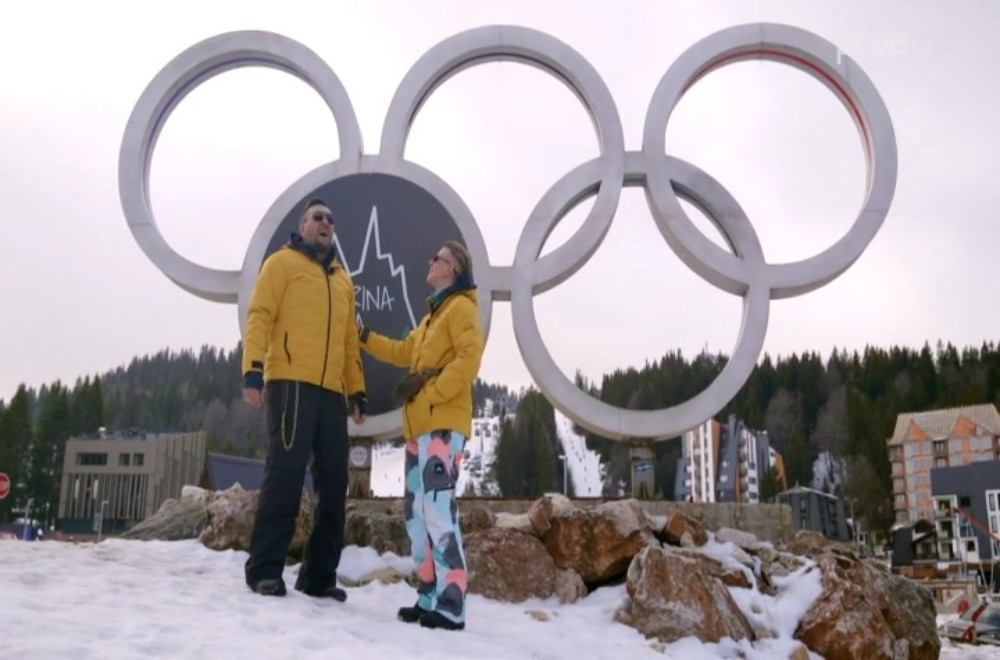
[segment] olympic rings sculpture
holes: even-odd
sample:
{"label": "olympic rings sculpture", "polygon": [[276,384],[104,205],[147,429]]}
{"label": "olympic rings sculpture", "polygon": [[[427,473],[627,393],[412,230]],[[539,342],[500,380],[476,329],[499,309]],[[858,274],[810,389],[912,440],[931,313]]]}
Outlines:
{"label": "olympic rings sculpture", "polygon": [[[592,65],[572,47],[544,33],[518,26],[487,26],[456,34],[428,50],[406,74],[392,100],[384,122],[378,155],[365,155],[360,130],[348,93],[333,70],[306,46],[278,34],[258,31],[227,32],[197,43],[168,63],[146,87],[129,118],[119,156],[119,190],[126,222],[142,250],[166,276],[183,289],[208,300],[237,304],[241,332],[245,331],[246,306],[268,243],[280,223],[311,191],[335,179],[352,174],[377,172],[404,177],[433,194],[454,218],[474,258],[481,294],[479,311],[488,336],[493,301],[510,301],[516,340],[530,374],[553,405],[580,426],[614,440],[673,438],[711,418],[733,398],[750,376],[764,344],[771,300],[801,295],[826,285],[847,270],[867,247],[885,220],[896,188],[897,150],[892,120],[876,88],[861,68],[831,43],[811,32],[779,24],[747,24],[721,30],[692,45],[663,73],[648,108],[640,151],[626,151],[621,122],[611,93]],[[601,402],[579,390],[558,368],[540,336],[532,296],[555,287],[578,271],[597,250],[609,230],[624,186],[642,186],[653,218],[665,240],[687,266],[713,286],[743,298],[743,317],[736,349],[717,379],[696,396],[676,406],[654,411],[626,410]],[[688,89],[709,72],[735,62],[754,58],[779,62],[804,71],[829,88],[843,104],[858,128],[866,158],[867,176],[864,204],[851,228],[828,249],[793,263],[767,264],[754,227],[735,199],[705,171],[665,153],[665,132],[670,115]],[[241,271],[220,271],[195,264],[174,251],[157,228],[149,197],[149,170],[157,138],[171,112],[190,91],[213,76],[243,66],[264,66],[289,72],[314,88],[332,112],[339,133],[339,158],[304,174],[273,203],[254,232]],[[500,59],[526,63],[554,75],[574,92],[593,121],[601,155],[574,168],[555,183],[530,212],[511,266],[491,264],[481,231],[467,206],[449,185],[428,170],[404,158],[408,134],[420,107],[443,82],[465,68]],[[539,259],[546,238],[574,206],[594,195],[597,199],[578,231],[561,246]],[[352,427],[351,434],[385,439],[398,436],[402,428],[400,409],[372,416],[363,427]],[[701,233],[682,210],[680,198],[700,208],[722,232],[732,251],[726,252]]]}

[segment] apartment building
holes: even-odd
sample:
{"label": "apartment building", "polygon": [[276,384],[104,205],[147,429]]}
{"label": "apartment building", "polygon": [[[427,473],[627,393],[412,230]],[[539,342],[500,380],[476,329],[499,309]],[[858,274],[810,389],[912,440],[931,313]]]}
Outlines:
{"label": "apartment building", "polygon": [[921,519],[931,521],[935,519],[935,506],[932,496],[931,469],[953,467],[1000,459],[998,436],[1000,432],[1000,414],[993,404],[984,404],[923,412],[905,413],[898,416],[893,436],[887,440],[892,469],[894,509],[897,523],[913,522]]}
{"label": "apartment building", "polygon": [[783,460],[780,454],[771,447],[766,432],[753,431],[734,415],[730,416],[724,425],[711,418],[683,435],[683,457],[679,460],[675,486],[675,499],[702,502],[732,502],[759,503],[763,478],[772,465],[776,469],[781,487],[786,488]]}
{"label": "apartment building", "polygon": [[994,460],[953,467],[931,469],[932,498],[935,506],[934,517],[938,561],[947,563],[973,565],[1000,560],[1000,461]]}
{"label": "apartment building", "polygon": [[842,499],[824,492],[804,486],[798,486],[775,495],[778,503],[790,505],[794,531],[809,530],[819,532],[828,538],[846,542],[854,540],[855,533],[848,521],[848,513]]}
{"label": "apartment building", "polygon": [[66,444],[60,492],[59,515],[59,529],[77,533],[88,531],[95,518],[100,518],[108,531],[123,529],[151,515],[168,499],[179,497],[184,485],[197,484],[204,470],[206,451],[206,435],[203,431],[188,433],[150,433],[127,431],[112,435],[102,431],[96,438],[71,438]]}

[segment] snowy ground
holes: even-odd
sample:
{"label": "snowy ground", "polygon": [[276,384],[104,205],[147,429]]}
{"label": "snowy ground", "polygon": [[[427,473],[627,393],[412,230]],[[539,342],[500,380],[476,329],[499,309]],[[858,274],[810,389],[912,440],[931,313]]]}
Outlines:
{"label": "snowy ground", "polygon": [[[731,642],[715,645],[684,639],[659,652],[635,630],[613,621],[613,613],[625,596],[624,586],[601,588],[576,604],[560,606],[554,599],[505,604],[470,595],[468,627],[461,633],[430,631],[396,621],[396,608],[413,603],[414,591],[403,583],[350,588],[347,603],[321,602],[292,591],[285,599],[262,598],[248,591],[242,583],[243,552],[208,550],[195,541],[145,542],[110,539],[98,544],[0,542],[0,584],[4,585],[0,611],[7,633],[0,647],[0,657],[40,659],[226,658],[233,657],[299,658],[310,657],[522,659],[605,659],[655,657],[681,660],[735,658],[742,649],[750,660],[788,658],[789,638],[803,609],[819,594],[818,580],[809,576],[792,580],[787,590],[775,600],[749,590],[733,590],[739,606],[748,609],[758,602],[765,612],[757,617],[775,628],[782,638],[763,643],[755,650]],[[386,564],[407,572],[410,560],[389,554],[379,557],[372,549],[352,547],[346,549],[340,575],[354,580]],[[1000,659],[1000,649],[948,648],[942,650],[941,658],[975,660]],[[285,578],[293,583],[297,567],[288,568]]]}
{"label": "snowy ground", "polygon": [[[284,599],[263,598],[248,591],[243,584],[244,552],[208,550],[195,541],[144,542],[110,539],[98,544],[0,541],[0,618],[7,633],[0,645],[0,658],[64,659],[201,658],[259,657],[276,658],[396,658],[444,660],[448,658],[574,660],[650,657],[684,660],[744,657],[748,660],[787,659],[798,619],[819,594],[818,574],[794,576],[776,599],[746,589],[730,589],[737,603],[754,623],[773,629],[780,637],[751,646],[747,643],[702,644],[694,639],[682,640],[659,651],[636,630],[614,621],[614,613],[626,597],[624,586],[601,588],[576,604],[561,606],[554,598],[509,605],[470,595],[466,631],[455,633],[427,630],[395,620],[397,608],[415,602],[415,591],[404,583],[348,588],[348,603],[320,602],[293,591]],[[600,494],[600,466],[564,417],[557,414],[557,425],[578,494]],[[478,420],[459,484],[483,490],[485,473],[495,457],[496,438],[491,419]],[[387,565],[407,573],[412,569],[410,559],[353,546],[346,549],[339,574],[353,580]],[[382,446],[374,451],[373,490],[380,496],[402,495],[403,447]],[[1000,649],[957,647],[943,641],[941,659],[1000,660]],[[704,550],[724,562],[730,549],[713,541]],[[288,567],[284,578],[292,585],[298,567]]]}

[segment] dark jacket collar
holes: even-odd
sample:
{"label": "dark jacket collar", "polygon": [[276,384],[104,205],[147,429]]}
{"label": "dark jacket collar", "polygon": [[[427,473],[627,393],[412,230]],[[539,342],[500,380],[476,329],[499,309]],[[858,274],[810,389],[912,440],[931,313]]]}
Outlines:
{"label": "dark jacket collar", "polygon": [[477,286],[472,279],[466,272],[457,277],[455,282],[450,286],[440,291],[434,293],[427,298],[427,304],[432,314],[437,311],[446,300],[453,295],[468,291],[475,290]]}
{"label": "dark jacket collar", "polygon": [[341,265],[336,260],[336,249],[332,246],[327,255],[321,259],[314,248],[305,242],[301,235],[296,232],[291,232],[287,246],[304,254],[313,260],[322,265],[324,269],[329,269],[331,266],[338,267]]}

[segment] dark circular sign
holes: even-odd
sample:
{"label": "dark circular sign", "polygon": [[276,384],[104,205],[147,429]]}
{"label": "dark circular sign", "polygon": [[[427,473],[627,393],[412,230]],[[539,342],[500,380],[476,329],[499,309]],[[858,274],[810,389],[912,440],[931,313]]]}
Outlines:
{"label": "dark circular sign", "polygon": [[[265,258],[288,242],[290,234],[297,231],[307,201],[317,196],[329,206],[334,218],[335,244],[339,259],[353,279],[356,299],[356,312],[373,331],[395,339],[404,339],[427,312],[427,297],[431,292],[426,280],[430,260],[446,240],[462,238],[458,225],[442,204],[426,190],[406,179],[382,173],[367,173],[344,176],[321,186],[302,199],[282,221],[267,247]],[[399,406],[392,391],[408,370],[377,361],[362,350],[369,403],[368,414],[373,415],[391,411]]]}

